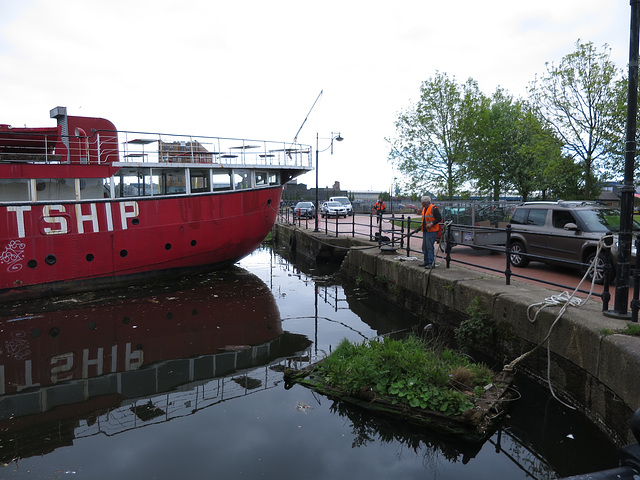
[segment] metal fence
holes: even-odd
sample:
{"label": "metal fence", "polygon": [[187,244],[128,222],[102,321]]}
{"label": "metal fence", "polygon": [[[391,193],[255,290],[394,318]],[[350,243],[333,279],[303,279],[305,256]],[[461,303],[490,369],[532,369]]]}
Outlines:
{"label": "metal fence", "polygon": [[[490,271],[505,277],[506,284],[509,285],[512,277],[526,279],[551,286],[574,290],[574,287],[553,282],[534,276],[513,272],[511,261],[511,226],[504,221],[506,212],[511,206],[502,206],[498,212],[494,208],[486,211],[495,212],[494,221],[482,226],[471,225],[466,221],[462,224],[447,222],[448,227],[438,241],[436,247],[443,256],[447,269],[452,262]],[[337,217],[313,218],[299,218],[291,208],[281,209],[279,218],[282,222],[331,236],[349,236],[379,243],[380,247],[400,251],[409,256],[414,252],[421,252],[422,237],[421,232],[413,233],[420,225],[420,216],[385,214],[380,217],[373,214],[354,214],[346,221]],[[467,245],[474,248],[504,254],[505,260],[504,269],[498,269],[469,262],[457,257],[451,248],[457,245]],[[578,292],[598,297],[602,300],[602,312],[608,311],[611,298],[609,279],[611,275],[609,262],[605,262],[604,280],[602,294],[578,288]],[[633,297],[631,303],[631,320],[637,323],[640,304],[638,297],[640,290],[640,269],[633,268]],[[584,271],[588,268],[588,264],[527,253],[528,259],[542,261],[551,260]],[[489,234],[495,240],[497,234],[504,240],[493,244],[491,238],[486,239]],[[636,247],[640,252],[640,241],[636,240]]]}

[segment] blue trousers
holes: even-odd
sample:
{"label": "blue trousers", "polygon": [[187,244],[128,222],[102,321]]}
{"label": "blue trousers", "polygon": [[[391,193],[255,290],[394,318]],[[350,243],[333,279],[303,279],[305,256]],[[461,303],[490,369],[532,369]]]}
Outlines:
{"label": "blue trousers", "polygon": [[423,237],[422,248],[425,264],[433,264],[435,259],[434,256],[434,244],[437,236],[437,232],[433,232],[423,231],[422,233]]}

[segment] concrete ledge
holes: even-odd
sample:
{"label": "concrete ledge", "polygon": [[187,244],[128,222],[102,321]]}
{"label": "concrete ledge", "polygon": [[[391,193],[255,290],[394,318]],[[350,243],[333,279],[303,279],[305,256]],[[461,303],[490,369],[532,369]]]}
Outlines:
{"label": "concrete ledge", "polygon": [[[568,308],[560,320],[556,322],[561,306],[546,307],[539,312],[534,323],[528,318],[527,310],[532,318],[539,307],[528,308],[557,293],[543,287],[512,281],[512,285],[506,285],[504,278],[488,273],[478,272],[455,265],[448,269],[442,265],[430,271],[416,265],[420,262],[397,260],[398,255],[383,255],[374,243],[349,239],[356,248],[349,249],[341,265],[341,273],[350,279],[364,284],[400,307],[410,310],[427,321],[454,330],[467,316],[467,308],[474,299],[478,299],[481,310],[491,316],[502,333],[491,354],[497,358],[506,358],[506,364],[542,344],[517,366],[542,379],[547,379],[548,349],[550,344],[550,374],[554,389],[584,408],[587,414],[620,444],[636,442],[628,425],[633,413],[640,405],[640,338],[606,333],[625,327],[625,322],[603,316],[600,299],[591,299],[585,306]],[[325,244],[337,238],[305,234],[307,242]],[[322,248],[304,245],[305,252],[311,255]],[[549,342],[543,344],[553,326]]]}

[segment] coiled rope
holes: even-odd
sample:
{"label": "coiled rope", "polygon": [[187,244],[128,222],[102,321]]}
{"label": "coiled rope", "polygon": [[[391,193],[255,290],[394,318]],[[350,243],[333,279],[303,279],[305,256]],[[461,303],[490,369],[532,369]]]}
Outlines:
{"label": "coiled rope", "polygon": [[[601,237],[598,242],[595,256],[589,265],[583,277],[574,291],[570,294],[566,291],[546,298],[544,301],[532,304],[527,308],[527,316],[530,322],[535,322],[539,313],[545,308],[553,306],[562,306],[550,328],[547,334],[540,344],[529,351],[521,355],[504,367],[504,371],[513,371],[518,363],[523,360],[540,347],[547,343],[547,381],[551,393],[554,398],[567,407],[571,409],[576,409],[559,399],[553,388],[550,375],[551,369],[551,343],[550,338],[553,330],[568,308],[571,306],[578,308],[585,305],[592,295],[595,286],[596,272],[597,274],[596,266],[600,254],[603,249],[608,249],[612,243],[606,244],[606,240],[611,239],[612,235],[608,234]],[[586,299],[582,300],[575,296],[582,285],[592,271],[591,289]],[[534,307],[539,307],[532,319],[530,313]]]}

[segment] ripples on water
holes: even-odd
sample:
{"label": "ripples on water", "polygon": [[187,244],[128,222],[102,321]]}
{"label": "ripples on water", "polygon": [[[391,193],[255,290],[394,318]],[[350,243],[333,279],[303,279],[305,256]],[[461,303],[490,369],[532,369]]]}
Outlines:
{"label": "ripples on water", "polygon": [[330,272],[296,266],[266,248],[257,251],[230,270],[168,283],[95,296],[66,297],[47,302],[48,312],[29,302],[0,318],[0,458],[0,478],[174,479],[178,478],[369,479],[375,478],[492,479],[545,479],[616,467],[616,449],[577,414],[566,410],[535,385],[521,378],[517,382],[522,398],[514,403],[509,420],[483,445],[464,445],[431,436],[425,431],[341,405],[298,385],[285,390],[280,366],[300,365],[325,355],[344,338],[355,341],[415,326],[415,318],[356,288],[341,285]]}

